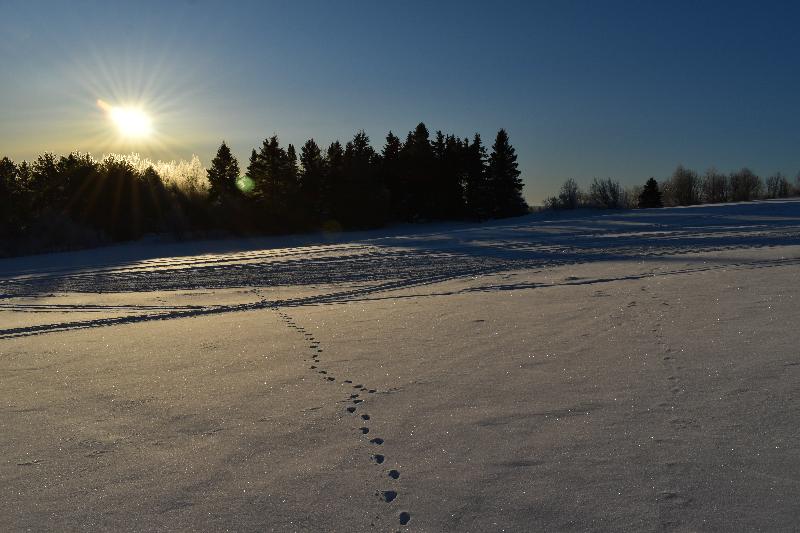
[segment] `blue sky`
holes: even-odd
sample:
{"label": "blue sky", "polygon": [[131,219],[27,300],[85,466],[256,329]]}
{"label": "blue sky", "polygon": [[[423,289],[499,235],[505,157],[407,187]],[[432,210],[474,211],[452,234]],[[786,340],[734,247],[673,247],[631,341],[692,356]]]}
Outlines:
{"label": "blue sky", "polygon": [[[402,136],[418,122],[462,136],[480,132],[489,145],[498,128],[506,128],[519,154],[528,198],[535,204],[571,176],[586,185],[593,177],[614,177],[626,184],[643,183],[649,176],[666,177],[678,163],[703,171],[712,165],[726,172],[746,165],[765,176],[779,170],[793,177],[800,169],[800,60],[800,7],[791,2],[393,2],[103,2],[0,1],[0,153],[20,160],[43,152],[133,150],[154,158],[185,158],[194,153],[207,162],[223,138],[243,160],[267,136],[277,133],[283,142],[299,145],[311,136],[324,145],[336,138],[346,140],[363,127],[379,149],[389,129]],[[152,114],[158,138],[119,146],[95,101],[137,102]]]}

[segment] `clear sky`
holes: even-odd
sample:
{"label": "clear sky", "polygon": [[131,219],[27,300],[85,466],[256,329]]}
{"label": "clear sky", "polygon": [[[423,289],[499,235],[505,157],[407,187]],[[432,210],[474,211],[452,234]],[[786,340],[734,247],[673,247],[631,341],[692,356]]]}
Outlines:
{"label": "clear sky", "polygon": [[[586,185],[593,177],[614,177],[626,184],[643,183],[649,176],[666,177],[679,162],[701,171],[713,165],[726,172],[746,165],[765,176],[779,170],[793,177],[800,169],[800,4],[793,2],[614,2],[610,1],[480,2],[269,2],[169,1],[149,2],[0,0],[0,155],[29,159],[44,151],[135,151],[152,158],[185,158],[195,154],[208,163],[221,139],[226,139],[245,165],[250,149],[275,132],[283,143],[301,144],[311,136],[324,145],[336,138],[346,140],[363,127],[379,149],[389,129],[402,136],[422,120],[430,127],[463,136],[480,132],[489,145],[498,128],[506,128],[519,154],[528,199],[536,204],[569,176]],[[119,142],[97,99],[113,105],[138,104],[152,116],[155,133],[148,139]]]}

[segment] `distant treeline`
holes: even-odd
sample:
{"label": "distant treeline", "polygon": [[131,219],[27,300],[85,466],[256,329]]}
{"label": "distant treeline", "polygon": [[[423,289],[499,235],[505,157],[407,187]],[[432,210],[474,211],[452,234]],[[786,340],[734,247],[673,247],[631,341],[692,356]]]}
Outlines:
{"label": "distant treeline", "polygon": [[624,189],[619,182],[612,179],[594,179],[587,191],[581,190],[574,179],[569,179],[563,184],[557,196],[550,197],[545,202],[545,208],[556,209],[573,209],[581,207],[588,207],[618,209],[697,205],[697,204],[750,201],[758,199],[783,198],[800,194],[800,174],[798,174],[796,187],[792,186],[787,178],[779,172],[764,180],[747,168],[726,175],[713,168],[708,170],[703,176],[692,170],[679,165],[671,176],[660,183],[652,177],[642,186]]}
{"label": "distant treeline", "polygon": [[99,162],[87,154],[75,153],[58,157],[47,152],[32,162],[15,163],[8,158],[0,159],[0,255],[87,246],[139,238],[146,234],[171,232],[179,235],[242,234],[374,228],[393,222],[500,218],[528,213],[515,152],[504,129],[498,132],[489,154],[478,133],[471,140],[437,132],[432,138],[422,122],[402,140],[390,132],[381,151],[376,151],[362,130],[343,146],[338,140],[323,150],[312,138],[297,151],[293,145],[282,147],[274,135],[252,151],[245,173],[224,141],[203,177],[198,177],[196,164],[180,179],[172,179],[173,165],[144,165],[134,156],[108,156]]}

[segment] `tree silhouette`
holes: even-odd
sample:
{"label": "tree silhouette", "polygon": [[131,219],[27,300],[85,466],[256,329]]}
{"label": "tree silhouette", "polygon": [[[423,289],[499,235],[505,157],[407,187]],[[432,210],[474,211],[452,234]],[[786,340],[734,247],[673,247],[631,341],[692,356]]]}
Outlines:
{"label": "tree silhouette", "polygon": [[488,174],[489,187],[492,194],[493,216],[497,217],[518,216],[527,212],[528,207],[522,196],[523,185],[518,168],[517,157],[515,150],[510,144],[508,134],[504,129],[499,129],[489,159]]}
{"label": "tree silhouette", "polygon": [[589,203],[591,206],[609,209],[618,209],[622,208],[625,201],[623,197],[625,193],[618,182],[608,178],[602,180],[595,178],[590,185],[589,194]]}
{"label": "tree silhouette", "polygon": [[370,227],[381,224],[385,215],[386,195],[378,174],[376,161],[377,155],[369,143],[369,138],[363,130],[355,134],[352,140],[347,143],[344,151],[342,163],[343,167],[343,179],[340,184],[335,207],[336,219],[346,227]]}
{"label": "tree silhouette", "polygon": [[703,200],[707,203],[717,203],[728,201],[729,186],[727,177],[712,167],[706,171],[702,184]]}
{"label": "tree silhouette", "polygon": [[321,222],[323,211],[323,190],[325,186],[326,168],[326,162],[319,146],[313,139],[309,139],[301,148],[300,157],[301,170],[299,184],[300,189],[301,207],[305,216],[306,224],[313,227]]}
{"label": "tree silhouette", "polygon": [[18,236],[21,232],[21,217],[23,213],[20,209],[19,203],[22,191],[18,180],[17,167],[9,157],[3,157],[0,161],[0,239],[10,239]]}
{"label": "tree silhouette", "polygon": [[434,197],[435,209],[435,217],[441,219],[458,219],[465,217],[465,209],[464,186],[466,178],[463,145],[454,135],[444,135],[441,131],[437,131],[432,147],[434,158],[434,180],[431,191]]}
{"label": "tree silhouette", "polygon": [[227,144],[223,141],[220,146],[207,171],[209,186],[209,197],[211,201],[220,203],[225,201],[225,198],[233,196],[238,194],[237,183],[239,176],[239,167],[237,159],[235,158]]}
{"label": "tree silhouette", "polygon": [[324,229],[334,230],[343,228],[341,222],[336,218],[338,214],[335,210],[345,201],[339,197],[343,194],[344,184],[344,150],[340,142],[337,140],[330,144],[326,151],[327,166],[326,185],[322,190],[322,210],[321,212]]}
{"label": "tree silhouette", "polygon": [[683,206],[700,204],[701,200],[701,182],[696,172],[679,165],[673,173],[672,177],[665,183],[663,192],[665,199],[669,205],[679,205]]}
{"label": "tree silhouette", "polygon": [[649,178],[641,192],[638,199],[638,208],[658,208],[663,207],[662,200],[662,195],[657,182],[653,177]]}
{"label": "tree silhouette", "polygon": [[281,232],[292,231],[298,226],[300,214],[297,209],[297,187],[296,159],[292,161],[287,151],[280,147],[278,137],[274,135],[263,142],[255,161],[251,163],[249,170],[250,176],[254,181],[255,198],[259,206],[263,227],[270,232]]}
{"label": "tree silhouette", "polygon": [[760,177],[753,173],[750,169],[745,167],[738,171],[731,174],[729,178],[730,194],[730,199],[735,202],[744,201],[749,201],[759,197],[763,188]]}
{"label": "tree silhouette", "polygon": [[790,192],[790,185],[786,177],[780,172],[777,173],[767,178],[766,182],[767,192],[767,198],[784,198],[789,196]]}
{"label": "tree silhouette", "polygon": [[430,219],[435,211],[435,202],[431,194],[434,159],[432,148],[429,139],[429,132],[425,124],[421,122],[417,126],[414,131],[408,133],[406,141],[401,149],[401,157],[403,173],[403,184],[407,192],[409,207],[409,211],[406,215],[408,221]]}
{"label": "tree silhouette", "polygon": [[409,204],[410,200],[405,180],[403,180],[403,174],[401,158],[401,153],[403,145],[399,138],[390,131],[386,137],[380,160],[380,172],[382,176],[389,195],[389,202],[391,206],[391,215],[394,220],[406,220],[410,211]]}
{"label": "tree silhouette", "polygon": [[487,157],[485,148],[482,143],[480,134],[476,133],[471,144],[465,139],[463,145],[465,180],[465,196],[467,213],[471,218],[482,220],[490,217],[493,212],[486,163]]}

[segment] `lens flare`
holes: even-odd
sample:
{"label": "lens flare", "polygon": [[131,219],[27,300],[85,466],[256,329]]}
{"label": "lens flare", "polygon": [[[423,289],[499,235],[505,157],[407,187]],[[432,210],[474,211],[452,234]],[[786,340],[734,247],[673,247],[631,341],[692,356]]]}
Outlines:
{"label": "lens flare", "polygon": [[239,190],[244,193],[249,193],[253,191],[255,184],[253,180],[248,176],[244,175],[239,177],[236,182],[236,185]]}
{"label": "lens flare", "polygon": [[98,100],[97,103],[99,107],[105,111],[107,115],[115,125],[122,136],[126,138],[135,139],[142,139],[150,136],[153,131],[151,118],[140,108],[131,106],[113,106],[102,100]]}

